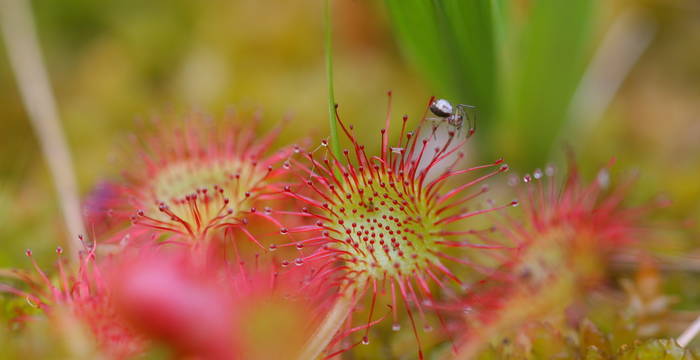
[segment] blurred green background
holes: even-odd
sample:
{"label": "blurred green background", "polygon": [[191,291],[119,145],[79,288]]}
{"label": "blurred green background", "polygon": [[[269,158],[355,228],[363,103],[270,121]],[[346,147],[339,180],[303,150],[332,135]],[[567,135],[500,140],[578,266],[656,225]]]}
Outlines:
{"label": "blurred green background", "polygon": [[[700,4],[696,0],[500,1],[338,0],[334,2],[334,49],[336,98],[343,119],[358,126],[361,139],[377,142],[387,103],[386,90],[394,90],[393,114],[420,117],[431,94],[482,109],[469,159],[503,157],[521,174],[552,161],[560,163],[565,147],[573,149],[581,166],[589,172],[615,156],[619,161],[618,170],[638,169],[641,175],[635,195],[642,200],[664,192],[675,202],[669,211],[676,227],[691,236],[666,239],[662,251],[679,255],[695,249],[698,232],[694,221],[700,214]],[[288,114],[294,119],[283,133],[281,142],[296,142],[305,135],[317,140],[327,135],[322,0],[272,1],[139,1],[37,0],[32,2],[45,59],[75,162],[81,194],[85,196],[98,181],[119,175],[115,160],[127,143],[127,135],[139,128],[140,119],[161,115],[177,122],[172,115],[198,110],[217,116],[233,105],[248,112],[260,108],[265,114],[264,128],[270,129]],[[22,250],[31,246],[44,262],[53,257],[51,249],[65,235],[45,165],[23,109],[3,45],[0,49],[0,148],[0,267],[26,265]]]}

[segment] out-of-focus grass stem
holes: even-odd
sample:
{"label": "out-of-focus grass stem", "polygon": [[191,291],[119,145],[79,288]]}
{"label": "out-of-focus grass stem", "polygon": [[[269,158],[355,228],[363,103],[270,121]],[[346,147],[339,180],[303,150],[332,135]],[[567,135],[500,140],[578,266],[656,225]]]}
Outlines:
{"label": "out-of-focus grass stem", "polygon": [[21,97],[44,156],[47,162],[60,203],[63,217],[69,234],[68,249],[70,256],[76,263],[80,246],[79,235],[84,234],[84,226],[81,214],[76,179],[69,149],[61,127],[57,109],[42,56],[28,0],[0,0],[0,25],[7,50],[9,61],[17,81]]}
{"label": "out-of-focus grass stem", "polygon": [[324,16],[325,22],[325,55],[328,86],[328,117],[330,133],[330,145],[333,155],[340,161],[342,161],[340,144],[339,143],[337,123],[336,119],[334,91],[333,64],[333,52],[332,29],[332,7],[331,0],[325,0]]}

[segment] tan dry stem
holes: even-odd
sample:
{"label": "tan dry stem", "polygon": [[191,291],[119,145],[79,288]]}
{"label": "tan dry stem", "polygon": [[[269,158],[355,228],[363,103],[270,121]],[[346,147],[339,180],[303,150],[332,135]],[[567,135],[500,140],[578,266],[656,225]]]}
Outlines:
{"label": "tan dry stem", "polygon": [[698,317],[676,340],[679,346],[686,347],[697,335],[700,331],[700,317]]}
{"label": "tan dry stem", "polygon": [[41,53],[28,0],[0,0],[0,23],[11,66],[16,78],[23,102],[49,168],[60,203],[65,223],[70,236],[68,243],[68,249],[71,259],[77,264],[79,250],[81,246],[78,236],[85,233],[82,219],[75,175],[69,149],[60,125],[57,108]]}
{"label": "tan dry stem", "polygon": [[342,326],[347,318],[350,314],[355,303],[354,299],[350,296],[346,295],[341,295],[318,328],[307,343],[297,360],[312,360],[317,359],[320,354],[324,351],[335,335]]}

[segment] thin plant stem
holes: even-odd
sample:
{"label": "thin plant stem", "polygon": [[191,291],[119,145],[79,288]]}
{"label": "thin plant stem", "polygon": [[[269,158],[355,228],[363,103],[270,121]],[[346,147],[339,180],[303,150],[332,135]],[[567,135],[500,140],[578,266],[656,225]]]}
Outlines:
{"label": "thin plant stem", "polygon": [[325,349],[342,326],[351,312],[354,305],[354,301],[351,296],[345,295],[341,295],[335,303],[306,345],[297,360],[310,360],[317,359]]}
{"label": "thin plant stem", "polygon": [[[351,312],[354,305],[353,299],[349,296],[342,293],[305,346],[298,358],[300,360],[306,360],[317,359],[320,354],[324,351],[343,324]],[[332,7],[331,0],[325,0],[324,14],[325,24],[325,55],[328,86],[328,116],[330,135],[329,141],[331,150],[333,154],[338,161],[342,161],[337,125],[334,92],[333,69],[332,26]]]}
{"label": "thin plant stem", "polygon": [[75,175],[70,153],[66,140],[62,131],[55,101],[50,85],[45,65],[43,61],[30,6],[28,0],[0,0],[0,24],[11,66],[17,81],[23,103],[28,113],[30,122],[36,135],[53,180],[66,226],[69,233],[68,250],[71,258],[76,264],[80,247],[79,235],[84,234],[84,224],[82,219]]}
{"label": "thin plant stem", "polygon": [[330,135],[330,140],[329,140],[332,153],[339,161],[342,161],[340,144],[338,134],[338,127],[336,119],[334,89],[333,64],[333,53],[332,30],[332,7],[331,0],[325,0],[324,16],[325,22],[325,54],[328,88],[328,116]]}
{"label": "thin plant stem", "polygon": [[679,346],[686,347],[697,335],[700,331],[700,317],[698,317],[676,340]]}

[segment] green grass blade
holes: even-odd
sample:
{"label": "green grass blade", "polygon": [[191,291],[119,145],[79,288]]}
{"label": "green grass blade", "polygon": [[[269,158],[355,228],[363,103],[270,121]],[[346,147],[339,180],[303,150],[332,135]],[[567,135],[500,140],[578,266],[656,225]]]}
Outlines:
{"label": "green grass blade", "polygon": [[480,138],[487,139],[481,152],[488,154],[503,154],[520,167],[541,166],[547,159],[552,143],[565,120],[572,96],[580,80],[591,49],[591,28],[596,0],[533,0],[526,4],[512,2],[508,0],[386,0],[395,33],[404,52],[432,82],[438,96],[444,96],[454,101],[468,103],[478,106],[482,115],[479,120]]}
{"label": "green grass blade", "polygon": [[328,116],[330,137],[329,141],[331,150],[334,156],[340,161],[342,161],[342,156],[338,133],[338,125],[336,120],[335,111],[334,83],[333,70],[333,53],[332,30],[332,7],[331,0],[326,0],[324,9],[325,29],[325,57],[327,74],[328,90]]}
{"label": "green grass blade", "polygon": [[438,91],[454,94],[458,93],[455,82],[446,80],[452,77],[453,67],[450,63],[451,51],[443,37],[437,19],[434,6],[430,0],[387,0],[386,2],[393,24],[395,33],[406,56],[412,60],[426,75]]}
{"label": "green grass blade", "polygon": [[453,101],[478,105],[483,115],[488,115],[495,104],[497,66],[492,27],[493,16],[491,2],[478,0],[386,0],[396,34],[406,55],[420,68],[424,71],[438,93],[436,95],[449,98]]}
{"label": "green grass blade", "polygon": [[519,32],[511,58],[507,59],[509,71],[502,97],[502,113],[495,143],[504,151],[509,160],[522,170],[539,166],[547,160],[553,142],[566,119],[567,111],[576,88],[581,79],[591,46],[590,28],[593,15],[593,0],[570,0],[565,2],[553,0],[539,0],[532,3],[527,21]]}
{"label": "green grass blade", "polygon": [[437,10],[438,20],[446,27],[442,36],[450,42],[444,46],[449,49],[450,56],[455,64],[453,71],[453,81],[459,90],[457,101],[474,104],[478,106],[482,115],[480,127],[489,126],[495,103],[498,83],[496,79],[497,69],[496,49],[494,38],[493,9],[490,1],[443,0],[434,2]]}

